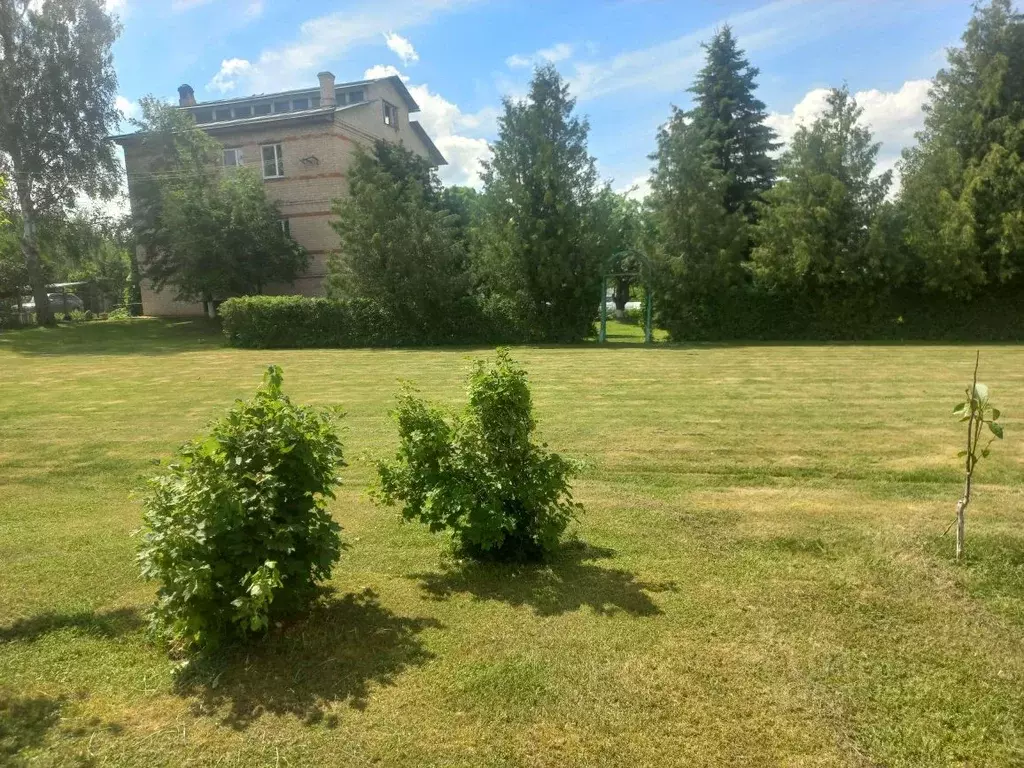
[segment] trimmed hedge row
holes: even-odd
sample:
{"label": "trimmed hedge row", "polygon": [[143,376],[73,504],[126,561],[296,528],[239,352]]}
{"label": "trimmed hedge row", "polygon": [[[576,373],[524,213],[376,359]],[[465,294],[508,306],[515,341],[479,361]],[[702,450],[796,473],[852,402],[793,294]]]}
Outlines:
{"label": "trimmed hedge row", "polygon": [[403,342],[394,316],[372,300],[354,299],[343,301],[297,296],[247,296],[228,299],[220,305],[218,311],[223,323],[223,329],[231,346],[247,348],[374,347],[395,346]]}
{"label": "trimmed hedge row", "polygon": [[228,299],[218,309],[229,344],[236,347],[251,348],[383,347],[440,344],[490,344],[515,343],[529,340],[525,322],[520,316],[520,308],[511,302],[493,301],[482,303],[469,299],[459,305],[455,316],[447,317],[430,328],[402,328],[392,311],[370,299],[353,299],[337,300],[299,296],[247,296]]}

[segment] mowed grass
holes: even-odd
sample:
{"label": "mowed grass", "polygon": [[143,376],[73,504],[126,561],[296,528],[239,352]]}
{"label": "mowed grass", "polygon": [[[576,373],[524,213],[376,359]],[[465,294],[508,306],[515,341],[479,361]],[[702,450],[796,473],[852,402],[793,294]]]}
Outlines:
{"label": "mowed grass", "polygon": [[[470,359],[482,349],[251,351],[227,349],[209,325],[144,321],[0,333],[0,764],[63,765],[703,766],[734,765],[867,766],[1022,765],[1024,754],[1024,347],[983,346],[982,375],[1005,414],[1006,438],[981,467],[968,523],[968,561],[955,565],[946,528],[960,490],[958,426],[949,414],[971,371],[975,349],[961,346],[758,346],[518,348],[514,354],[529,369],[541,434],[551,447],[588,464],[575,489],[587,509],[559,557],[547,567],[471,566],[454,561],[443,539],[372,505],[366,495],[374,458],[392,451],[396,432],[387,414],[399,379],[414,379],[427,397],[460,405]],[[265,364],[283,365],[286,389],[297,401],[345,406],[346,482],[332,508],[348,545],[330,586],[335,590],[308,620],[276,629],[266,640],[175,680],[166,656],[147,641],[143,616],[154,590],[138,578],[131,533],[141,522],[138,493],[160,459],[257,386]]]}

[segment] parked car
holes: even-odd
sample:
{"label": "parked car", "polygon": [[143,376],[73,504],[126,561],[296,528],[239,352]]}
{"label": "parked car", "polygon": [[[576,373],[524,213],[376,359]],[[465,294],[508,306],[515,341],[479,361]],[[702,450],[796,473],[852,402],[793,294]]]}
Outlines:
{"label": "parked car", "polygon": [[[58,313],[68,313],[77,310],[84,310],[84,303],[82,299],[75,294],[67,293],[55,293],[48,293],[48,298],[51,312]],[[35,312],[35,298],[30,296],[24,299],[21,306],[21,311],[26,312]],[[17,310],[16,305],[13,309]]]}

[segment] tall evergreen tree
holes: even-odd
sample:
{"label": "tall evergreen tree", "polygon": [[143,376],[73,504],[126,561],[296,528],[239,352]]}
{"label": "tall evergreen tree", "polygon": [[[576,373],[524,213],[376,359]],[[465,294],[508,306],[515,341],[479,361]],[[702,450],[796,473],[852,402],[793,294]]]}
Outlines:
{"label": "tall evergreen tree", "polygon": [[766,194],[754,232],[755,246],[752,255],[753,272],[763,285],[806,291],[821,300],[847,289],[856,289],[886,281],[890,276],[887,248],[882,241],[887,230],[878,230],[879,218],[891,180],[891,172],[873,175],[880,144],[873,142],[870,130],[859,123],[862,111],[846,87],[829,92],[826,109],[811,126],[799,128],[780,165],[782,179]]}
{"label": "tall evergreen tree", "polygon": [[1009,0],[993,0],[977,7],[962,38],[964,46],[948,51],[948,66],[937,73],[927,106],[924,130],[918,134],[919,144],[903,153],[901,202],[907,219],[906,240],[919,260],[927,287],[967,295],[984,285],[1024,280],[1024,18]]}
{"label": "tall evergreen tree", "polygon": [[765,123],[767,115],[765,104],[755,97],[759,69],[751,65],[740,49],[730,27],[725,26],[704,46],[706,61],[690,91],[694,96],[695,105],[689,116],[703,141],[703,150],[711,154],[713,167],[726,175],[728,181],[724,194],[724,203],[729,213],[742,212],[749,221],[756,216],[755,202],[774,184],[776,168],[770,153],[779,147],[774,130]]}
{"label": "tall evergreen tree", "polygon": [[521,102],[506,99],[491,160],[484,163],[481,235],[477,270],[487,292],[517,300],[536,337],[553,340],[574,340],[591,334],[598,310],[601,264],[588,224],[597,185],[595,164],[587,149],[588,121],[574,114],[575,101],[554,66],[547,66],[536,70],[527,99]]}
{"label": "tall evergreen tree", "polygon": [[334,202],[332,226],[340,238],[340,250],[329,262],[328,294],[334,297],[370,297],[389,309],[398,318],[403,330],[421,339],[445,340],[459,334],[460,306],[469,296],[471,284],[459,217],[444,206],[445,196],[436,172],[427,160],[399,145],[378,140],[371,152],[359,151],[349,171],[349,195]]}

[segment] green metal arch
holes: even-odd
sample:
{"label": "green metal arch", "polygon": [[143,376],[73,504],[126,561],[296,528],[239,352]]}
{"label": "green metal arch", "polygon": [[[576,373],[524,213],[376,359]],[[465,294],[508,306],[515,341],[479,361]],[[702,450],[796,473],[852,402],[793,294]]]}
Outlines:
{"label": "green metal arch", "polygon": [[[651,264],[646,254],[641,249],[629,249],[613,253],[603,266],[600,308],[601,308],[599,340],[603,345],[606,341],[607,307],[607,286],[609,277],[639,277],[644,288],[645,300],[645,329],[644,334],[645,344],[653,343],[652,313],[653,303],[653,292],[650,286]],[[637,256],[642,269],[622,272],[610,272],[610,265],[613,261],[626,254]]]}

